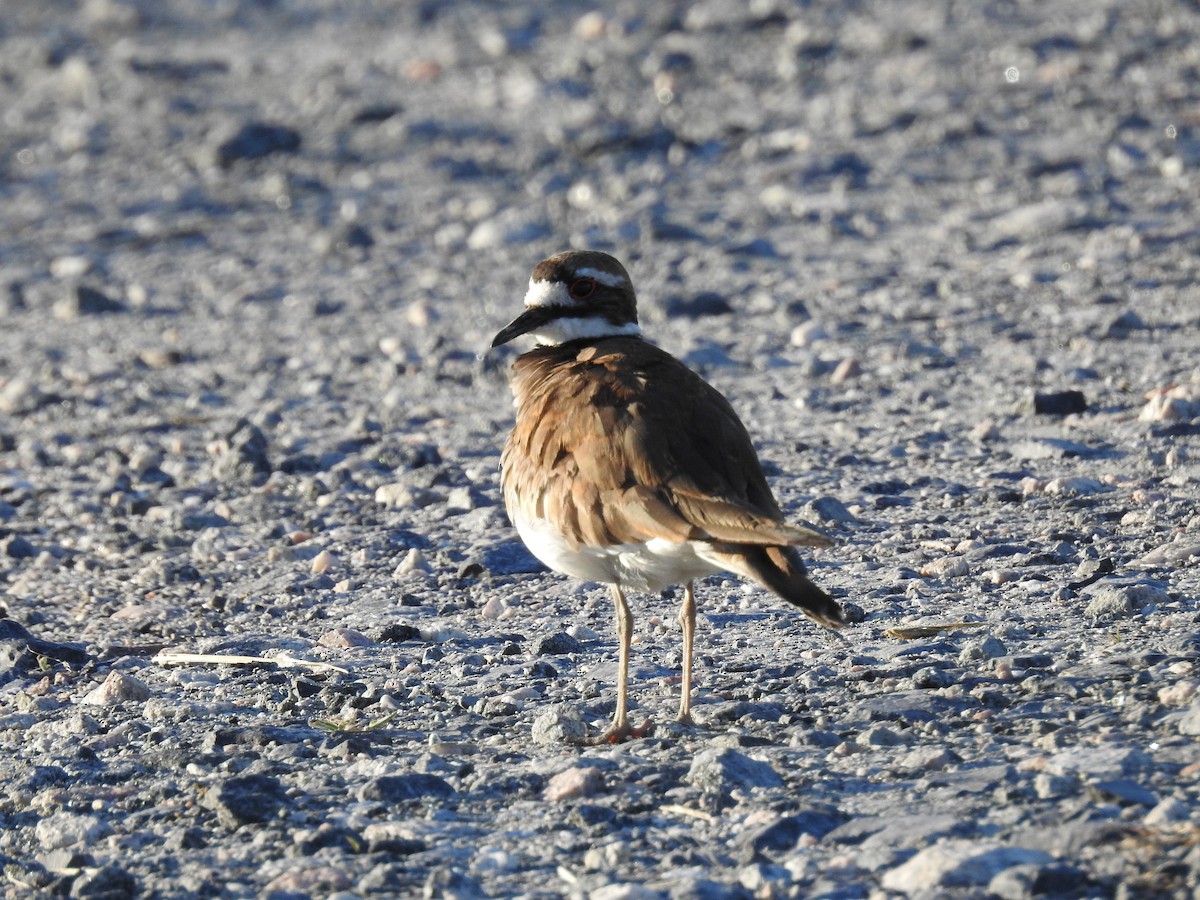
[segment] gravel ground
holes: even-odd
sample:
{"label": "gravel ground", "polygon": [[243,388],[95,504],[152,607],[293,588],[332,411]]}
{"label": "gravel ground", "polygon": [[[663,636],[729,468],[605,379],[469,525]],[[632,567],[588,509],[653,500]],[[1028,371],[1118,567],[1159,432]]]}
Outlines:
{"label": "gravel ground", "polygon": [[[5,896],[548,897],[1194,897],[1200,889],[1200,289],[1200,13],[1193,2],[956,2],[400,3],[365,0],[5,0],[0,26],[0,519],[0,847]],[[761,591],[721,576],[700,585],[696,727],[674,726],[680,656],[674,597],[637,597],[634,710],[661,723],[653,736],[612,747],[576,748],[562,737],[607,721],[615,700],[615,640],[607,591],[547,573],[522,549],[503,512],[496,463],[511,418],[506,351],[478,356],[519,307],[530,267],[565,247],[606,249],[625,260],[640,290],[646,331],[726,391],[756,439],[784,508],[838,535],[811,568],[856,620],[836,642]]]}

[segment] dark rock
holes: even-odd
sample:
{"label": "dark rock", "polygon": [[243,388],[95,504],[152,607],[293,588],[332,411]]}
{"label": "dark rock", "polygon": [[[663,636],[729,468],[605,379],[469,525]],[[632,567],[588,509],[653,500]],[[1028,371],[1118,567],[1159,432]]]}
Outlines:
{"label": "dark rock", "polygon": [[165,840],[163,845],[165,849],[174,851],[200,849],[208,845],[208,833],[203,829],[196,827],[188,827],[173,829]]}
{"label": "dark rock", "polygon": [[732,255],[738,255],[769,259],[779,259],[780,255],[772,242],[766,239],[758,238],[745,243],[729,247],[726,252]]}
{"label": "dark rock", "polygon": [[90,853],[69,847],[65,847],[52,850],[38,856],[38,861],[47,869],[51,871],[60,871],[95,866],[94,859]]}
{"label": "dark rock", "polygon": [[214,785],[202,794],[200,800],[201,805],[215,812],[221,824],[228,828],[236,828],[246,824],[267,822],[275,818],[278,812],[287,802],[283,787],[276,778],[260,773],[229,778]]}
{"label": "dark rock", "polygon": [[1084,559],[1077,567],[1074,573],[1077,580],[1070,582],[1067,586],[1073,591],[1078,591],[1100,580],[1107,575],[1115,572],[1115,562],[1109,557],[1104,557],[1097,559]]}
{"label": "dark rock", "polygon": [[116,864],[108,864],[96,869],[86,870],[77,877],[72,883],[69,896],[73,898],[87,898],[87,900],[126,900],[139,894],[138,881],[132,874]]}
{"label": "dark rock", "polygon": [[391,642],[400,643],[412,640],[419,640],[421,636],[420,629],[407,623],[401,622],[390,624],[376,631],[371,637],[377,643]]}
{"label": "dark rock", "polygon": [[403,108],[396,104],[384,103],[378,103],[365,106],[356,113],[351,120],[353,124],[376,124],[395,117],[403,112]]}
{"label": "dark rock", "polygon": [[292,153],[297,151],[301,144],[301,135],[293,129],[282,125],[260,122],[252,122],[246,124],[232,137],[220,144],[217,150],[217,160],[222,167],[228,167],[238,161],[260,159],[275,153]]}
{"label": "dark rock", "polygon": [[237,745],[255,747],[264,747],[272,745],[287,745],[298,744],[306,740],[320,740],[321,734],[314,728],[262,725],[245,726],[218,730],[213,734],[212,745],[216,748]]}
{"label": "dark rock", "polygon": [[841,824],[842,818],[832,807],[811,809],[782,817],[771,823],[753,830],[742,840],[742,862],[751,862],[766,854],[786,854],[794,848],[803,834],[818,838],[823,837]]}
{"label": "dark rock", "polygon": [[455,576],[459,579],[477,579],[481,577],[485,574],[486,570],[483,564],[478,559],[468,558],[461,563]]}
{"label": "dark rock", "polygon": [[267,451],[268,443],[262,431],[245,419],[237,421],[231,432],[223,440],[223,450],[213,465],[213,473],[219,479],[225,481],[237,480],[258,484],[266,480],[272,470]]}
{"label": "dark rock", "polygon": [[1148,326],[1138,314],[1131,310],[1126,310],[1109,323],[1104,335],[1108,339],[1122,339],[1128,336],[1131,331],[1147,330]]}
{"label": "dark rock", "polygon": [[373,837],[368,844],[368,853],[384,853],[390,856],[408,856],[423,852],[428,849],[427,843],[420,839],[388,835],[383,837]]}
{"label": "dark rock", "polygon": [[573,807],[567,817],[567,823],[579,827],[589,828],[597,826],[610,826],[617,818],[616,811],[610,807],[584,803]]}
{"label": "dark rock", "polygon": [[40,670],[47,659],[74,667],[82,667],[92,660],[92,656],[81,645],[43,640],[32,636],[24,626],[12,619],[0,619],[0,683],[20,675]]}
{"label": "dark rock", "polygon": [[543,660],[537,660],[528,666],[526,673],[532,679],[547,679],[557,677],[558,673],[556,668]]}
{"label": "dark rock", "polygon": [[358,799],[364,801],[380,801],[390,803],[419,799],[423,797],[437,797],[444,798],[453,795],[455,789],[447,782],[438,776],[424,773],[409,773],[402,775],[376,777],[365,783],[357,793]]}
{"label": "dark rock", "polygon": [[151,78],[175,81],[186,81],[211,74],[222,74],[228,72],[230,66],[225,60],[207,59],[185,61],[166,59],[135,59],[129,61],[130,70],[136,74],[150,76]]}
{"label": "dark rock", "polygon": [[957,707],[952,702],[924,691],[916,690],[889,693],[867,699],[857,704],[846,717],[846,722],[855,723],[893,720],[907,722],[923,722],[946,718]]}
{"label": "dark rock", "polygon": [[709,291],[705,291],[688,298],[680,296],[675,296],[668,298],[665,304],[665,311],[668,316],[694,319],[707,316],[726,315],[734,312],[733,308],[725,298],[719,294]]}
{"label": "dark rock", "polygon": [[1053,863],[1049,864],[1026,864],[1009,867],[996,874],[987,885],[987,893],[1003,900],[1026,900],[1037,897],[1079,897],[1088,880],[1085,872],[1067,864]]}
{"label": "dark rock", "polygon": [[1082,413],[1086,411],[1088,406],[1085,396],[1081,390],[1067,390],[1058,392],[1046,393],[1036,393],[1033,398],[1033,410],[1035,414],[1057,416]]}
{"label": "dark rock", "polygon": [[6,316],[22,311],[27,308],[24,285],[17,281],[12,281],[5,287],[0,289],[0,316]]}
{"label": "dark rock", "polygon": [[536,646],[535,654],[542,655],[558,656],[581,652],[583,648],[579,641],[565,632],[559,632],[541,638]]}
{"label": "dark rock", "polygon": [[1151,807],[1157,804],[1159,799],[1156,794],[1134,781],[1127,779],[1108,779],[1093,782],[1088,786],[1089,792],[1102,801],[1115,801],[1121,804],[1133,804]]}
{"label": "dark rock", "polygon": [[13,559],[24,559],[31,558],[37,555],[37,548],[21,535],[10,534],[0,539],[0,555]]}
{"label": "dark rock", "polygon": [[98,315],[124,312],[126,308],[122,303],[111,298],[99,289],[83,284],[72,284],[67,289],[65,296],[55,305],[54,312],[59,318],[72,319],[83,316]]}
{"label": "dark rock", "polygon": [[784,707],[775,703],[758,703],[750,701],[724,701],[719,703],[705,704],[700,712],[705,723],[730,722],[746,718],[759,721],[778,721],[784,714]]}

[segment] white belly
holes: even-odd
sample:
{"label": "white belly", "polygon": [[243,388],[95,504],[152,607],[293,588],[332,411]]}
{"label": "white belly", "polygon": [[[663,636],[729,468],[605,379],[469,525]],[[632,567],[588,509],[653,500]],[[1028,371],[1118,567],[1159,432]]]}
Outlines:
{"label": "white belly", "polygon": [[633,590],[652,592],[719,571],[721,567],[700,557],[706,546],[698,542],[679,543],[660,539],[601,547],[571,547],[557,529],[544,520],[522,520],[516,519],[514,523],[524,543],[537,558],[553,570],[586,581],[614,584]]}

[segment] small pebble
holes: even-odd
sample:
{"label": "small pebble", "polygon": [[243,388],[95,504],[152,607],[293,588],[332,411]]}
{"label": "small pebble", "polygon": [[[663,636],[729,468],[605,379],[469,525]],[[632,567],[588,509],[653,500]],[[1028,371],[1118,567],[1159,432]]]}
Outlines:
{"label": "small pebble", "polygon": [[143,702],[149,699],[151,695],[150,690],[141,680],[117,671],[109,672],[106,680],[82,697],[81,702],[91,705],[108,707],[115,706],[128,701]]}
{"label": "small pebble", "polygon": [[313,558],[310,568],[314,574],[324,574],[336,567],[337,561],[334,555],[327,550],[322,550]]}
{"label": "small pebble", "polygon": [[370,646],[374,643],[365,635],[353,629],[347,628],[336,628],[322,635],[318,641],[321,646],[333,648],[365,647]]}
{"label": "small pebble", "polygon": [[599,769],[592,767],[572,767],[557,774],[550,779],[543,793],[544,799],[550,802],[591,796],[603,789],[604,784],[602,775]]}

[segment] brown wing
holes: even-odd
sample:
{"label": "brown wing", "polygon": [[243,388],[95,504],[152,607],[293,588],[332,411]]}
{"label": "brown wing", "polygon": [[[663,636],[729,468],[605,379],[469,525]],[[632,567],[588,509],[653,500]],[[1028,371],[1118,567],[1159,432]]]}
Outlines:
{"label": "brown wing", "polygon": [[514,365],[519,424],[505,449],[502,465],[506,502],[520,504],[527,514],[555,521],[572,542],[603,545],[663,538],[674,541],[707,540],[753,545],[830,544],[820,531],[785,524],[746,431],[725,398],[670,355],[636,338],[609,338],[583,348],[559,347],[538,349],[520,357]]}

